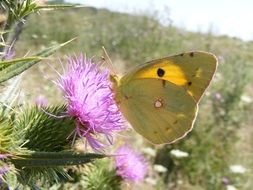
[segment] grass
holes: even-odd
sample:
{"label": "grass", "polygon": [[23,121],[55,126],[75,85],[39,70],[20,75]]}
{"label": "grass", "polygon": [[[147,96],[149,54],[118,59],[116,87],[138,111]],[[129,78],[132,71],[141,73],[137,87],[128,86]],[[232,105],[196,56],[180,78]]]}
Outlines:
{"label": "grass", "polygon": [[[194,130],[183,140],[177,143],[160,147],[156,147],[143,141],[141,137],[132,132],[132,138],[139,148],[150,147],[157,150],[156,158],[150,157],[150,163],[155,161],[169,169],[167,174],[159,178],[155,171],[151,170],[151,174],[157,182],[153,189],[190,189],[226,189],[222,182],[222,177],[228,177],[231,184],[241,189],[250,190],[253,185],[252,180],[253,167],[252,156],[253,144],[252,140],[253,135],[251,114],[253,110],[252,103],[241,100],[243,96],[253,97],[252,78],[253,42],[246,42],[239,39],[222,36],[216,36],[210,32],[206,34],[189,32],[172,26],[164,27],[158,21],[148,16],[133,16],[111,12],[103,9],[85,8],[42,12],[38,15],[30,16],[17,44],[16,53],[20,56],[52,43],[66,41],[77,36],[75,41],[62,50],[55,54],[54,58],[58,57],[64,60],[67,55],[83,53],[90,57],[96,55],[98,59],[101,54],[101,46],[105,46],[116,68],[120,68],[118,72],[125,72],[128,68],[147,61],[172,54],[193,50],[209,51],[217,55],[219,62],[218,70],[215,78],[206,95],[200,103],[199,115]],[[58,79],[53,67],[61,71],[59,61],[52,59],[44,62],[32,68],[24,75],[23,84],[26,99],[32,103],[37,95],[42,94],[46,95],[51,103],[63,102],[62,96],[51,81]],[[190,156],[184,159],[172,158],[169,151],[176,148],[188,152]],[[240,164],[247,168],[247,172],[241,175],[231,173],[228,167],[233,164]],[[156,159],[158,155],[162,158],[159,162]]]}

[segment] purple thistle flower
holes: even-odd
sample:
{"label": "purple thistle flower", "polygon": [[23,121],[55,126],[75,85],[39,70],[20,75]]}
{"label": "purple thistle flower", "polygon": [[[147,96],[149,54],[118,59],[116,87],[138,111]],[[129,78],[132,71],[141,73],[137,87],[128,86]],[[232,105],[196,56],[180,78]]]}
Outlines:
{"label": "purple thistle flower", "polygon": [[12,47],[8,48],[8,49],[5,56],[4,57],[5,60],[10,60],[15,56],[15,52],[11,49],[13,48]]}
{"label": "purple thistle flower", "polygon": [[123,179],[134,182],[138,182],[142,181],[147,173],[147,163],[142,155],[136,152],[128,146],[126,145],[125,145],[121,147],[116,151],[116,155],[117,155],[115,159],[116,167],[116,171],[117,175],[121,176]]}
{"label": "purple thistle flower", "polygon": [[10,170],[9,167],[5,166],[3,167],[1,167],[0,170],[0,182],[1,180],[3,175],[9,171]]}
{"label": "purple thistle flower", "polygon": [[[3,175],[7,173],[10,169],[8,166],[2,166],[4,167],[0,167],[0,184],[1,184],[3,179]],[[0,160],[3,159],[7,158],[8,157],[12,155],[10,154],[0,154]]]}
{"label": "purple thistle flower", "polygon": [[112,132],[123,130],[122,123],[123,125],[123,119],[114,100],[114,96],[111,89],[111,84],[109,80],[109,73],[107,70],[103,71],[100,71],[96,64],[82,55],[78,56],[80,57],[70,58],[69,57],[67,70],[61,77],[58,84],[62,89],[64,93],[65,99],[68,101],[67,110],[68,115],[76,119],[76,134],[80,137],[85,137],[87,141],[93,149],[97,150],[104,146],[98,139],[100,135],[105,135],[110,144],[112,141]]}
{"label": "purple thistle flower", "polygon": [[[7,173],[10,169],[9,167],[5,166],[4,167],[0,167],[0,186],[3,181],[3,175]],[[0,187],[1,189],[1,185]]]}
{"label": "purple thistle flower", "polygon": [[224,176],[223,178],[222,176],[222,184],[227,185],[229,185],[230,181],[228,177]]}
{"label": "purple thistle flower", "polygon": [[214,95],[215,100],[220,101],[222,101],[222,95],[218,92],[217,91]]}
{"label": "purple thistle flower", "polygon": [[1,154],[0,152],[0,160],[8,157],[13,156],[10,154]]}
{"label": "purple thistle flower", "polygon": [[43,95],[39,95],[37,98],[36,96],[35,103],[38,107],[39,106],[44,107],[48,105],[48,102],[47,97],[46,99]]}

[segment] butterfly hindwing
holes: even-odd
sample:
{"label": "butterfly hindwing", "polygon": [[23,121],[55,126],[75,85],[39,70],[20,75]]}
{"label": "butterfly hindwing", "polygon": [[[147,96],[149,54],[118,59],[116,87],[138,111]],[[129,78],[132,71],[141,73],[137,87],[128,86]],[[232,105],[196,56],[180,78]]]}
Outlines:
{"label": "butterfly hindwing", "polygon": [[143,79],[139,80],[133,80],[127,84],[119,87],[117,95],[118,103],[120,110],[137,132],[153,143],[158,144],[167,143],[171,143],[187,134],[191,130],[197,111],[197,105],[192,96],[185,92],[185,90],[172,83],[168,82],[164,84],[163,80],[157,79]]}

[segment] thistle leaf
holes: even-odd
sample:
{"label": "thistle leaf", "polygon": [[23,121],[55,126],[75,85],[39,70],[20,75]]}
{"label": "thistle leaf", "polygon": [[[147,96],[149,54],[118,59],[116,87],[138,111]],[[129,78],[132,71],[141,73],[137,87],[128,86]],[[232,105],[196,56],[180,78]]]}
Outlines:
{"label": "thistle leaf", "polygon": [[72,4],[55,4],[51,5],[40,5],[35,8],[38,10],[42,10],[46,9],[49,10],[47,9],[51,10],[49,9],[53,10],[58,9],[70,8],[77,7],[76,5]]}
{"label": "thistle leaf", "polygon": [[12,158],[11,162],[13,163],[18,170],[18,181],[24,185],[28,185],[31,187],[33,187],[38,179],[43,184],[58,182],[62,178],[67,179],[71,178],[66,171],[63,166],[75,165],[84,164],[94,161],[96,159],[104,158],[106,156],[102,154],[89,153],[85,153],[63,152],[35,152],[31,154],[19,155],[19,158]]}
{"label": "thistle leaf", "polygon": [[106,157],[104,154],[90,153],[85,153],[65,152],[35,152],[28,155],[19,155],[18,158],[12,158],[11,161],[14,164],[19,167],[54,167],[63,166],[76,165],[85,164],[93,161],[96,159],[100,159]]}
{"label": "thistle leaf", "polygon": [[0,72],[0,83],[1,83],[21,73],[26,70],[40,61],[42,57],[47,57],[52,54],[57,50],[64,46],[70,42],[73,40],[71,40],[64,43],[55,45],[51,47],[45,49],[34,55],[35,60],[31,59],[33,60],[28,61],[20,59],[16,59],[16,62],[8,66],[1,69]]}
{"label": "thistle leaf", "polygon": [[0,96],[0,114],[1,118],[6,117],[10,112],[11,111],[14,104],[15,103],[18,96],[18,91],[21,80],[21,75],[19,75],[19,76],[13,79],[8,81],[8,83],[1,93]]}
{"label": "thistle leaf", "polygon": [[14,64],[17,63],[23,62],[34,61],[39,61],[45,58],[41,57],[38,57],[36,56],[34,57],[28,57],[20,58],[9,60],[0,61],[0,69],[5,66],[9,66]]}

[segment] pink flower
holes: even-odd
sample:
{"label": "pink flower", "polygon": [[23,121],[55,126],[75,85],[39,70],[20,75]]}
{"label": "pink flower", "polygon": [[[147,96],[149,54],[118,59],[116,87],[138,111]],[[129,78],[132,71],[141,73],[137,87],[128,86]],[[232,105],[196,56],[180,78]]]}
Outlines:
{"label": "pink flower", "polygon": [[48,105],[48,101],[47,98],[46,98],[42,95],[40,95],[36,98],[35,103],[38,107],[39,106],[44,107]]}
{"label": "pink flower", "polygon": [[93,149],[98,149],[104,146],[98,139],[100,135],[104,135],[109,142],[112,143],[112,132],[123,130],[122,123],[123,125],[123,119],[121,114],[118,109],[117,105],[115,103],[113,94],[111,90],[111,84],[109,80],[109,72],[106,70],[101,72],[96,64],[95,64],[89,59],[80,55],[79,57],[69,58],[68,63],[68,67],[65,72],[61,77],[58,83],[64,92],[64,96],[68,103],[67,107],[67,111],[68,115],[76,119],[76,133],[81,137],[85,137],[87,141]]}
{"label": "pink flower", "polygon": [[222,95],[218,92],[217,91],[214,95],[214,98],[218,101],[222,101]]}
{"label": "pink flower", "polygon": [[0,160],[3,159],[7,158],[8,157],[13,156],[10,154],[0,154]]}
{"label": "pink flower", "polygon": [[116,159],[115,157],[116,169],[117,175],[121,176],[123,179],[134,182],[138,182],[142,181],[147,173],[147,163],[142,155],[136,152],[128,146],[126,145],[125,145],[121,147],[116,151]]}
{"label": "pink flower", "polygon": [[4,58],[6,60],[11,60],[15,55],[15,51],[14,53],[13,48],[11,45],[7,50],[5,55]]}
{"label": "pink flower", "polygon": [[224,176],[223,178],[222,176],[222,184],[227,185],[231,182],[230,181],[228,177]]}
{"label": "pink flower", "polygon": [[[8,166],[3,166],[1,167],[0,168],[0,184],[1,184],[3,179],[3,175],[7,173],[10,169]],[[8,157],[12,155],[10,154],[0,154],[0,160],[3,159],[4,159]]]}
{"label": "pink flower", "polygon": [[2,180],[2,176],[9,171],[9,167],[5,166],[3,167],[1,167],[0,170],[0,182]]}

